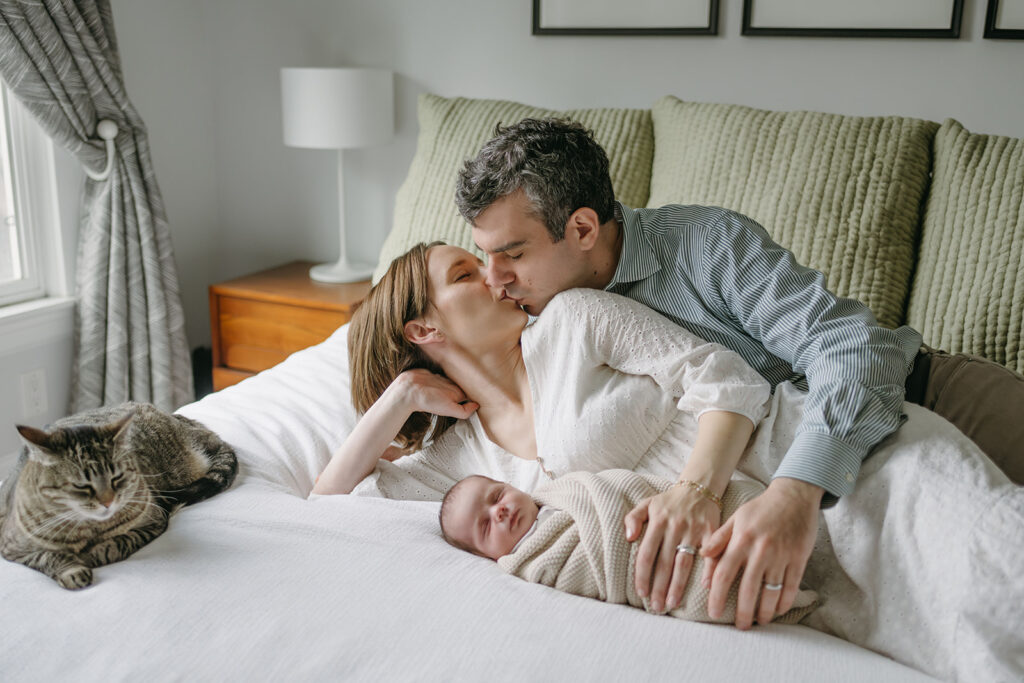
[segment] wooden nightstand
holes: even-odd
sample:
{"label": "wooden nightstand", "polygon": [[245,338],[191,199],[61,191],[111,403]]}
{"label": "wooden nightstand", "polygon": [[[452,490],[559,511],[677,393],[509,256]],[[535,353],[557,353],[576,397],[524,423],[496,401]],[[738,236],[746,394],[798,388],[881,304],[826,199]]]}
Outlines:
{"label": "wooden nightstand", "polygon": [[347,284],[330,284],[313,281],[308,274],[311,262],[300,261],[214,285],[209,286],[212,343],[213,349],[213,390],[220,390],[279,363],[292,353],[322,341],[348,320],[370,288],[369,281]]}

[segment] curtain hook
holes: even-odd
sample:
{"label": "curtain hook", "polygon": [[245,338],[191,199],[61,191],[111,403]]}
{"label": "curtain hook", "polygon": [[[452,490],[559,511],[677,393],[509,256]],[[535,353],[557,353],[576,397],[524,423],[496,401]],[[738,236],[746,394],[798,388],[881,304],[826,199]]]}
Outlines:
{"label": "curtain hook", "polygon": [[118,133],[118,126],[113,120],[107,119],[103,119],[98,122],[96,131],[98,136],[106,142],[106,164],[104,170],[99,173],[92,172],[88,167],[84,167],[84,171],[88,177],[96,181],[101,181],[105,180],[109,177],[112,167],[115,148],[115,139]]}

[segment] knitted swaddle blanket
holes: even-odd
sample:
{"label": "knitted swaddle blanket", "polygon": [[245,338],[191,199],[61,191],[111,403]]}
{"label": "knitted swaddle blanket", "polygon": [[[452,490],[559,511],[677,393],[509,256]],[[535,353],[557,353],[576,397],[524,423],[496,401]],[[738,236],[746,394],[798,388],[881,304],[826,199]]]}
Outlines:
{"label": "knitted swaddle blanket", "polygon": [[[617,604],[629,604],[651,611],[648,599],[639,597],[635,592],[633,577],[635,558],[642,537],[632,544],[625,540],[623,517],[643,499],[666,490],[674,483],[666,479],[637,474],[628,470],[609,470],[598,473],[574,472],[537,489],[532,496],[538,503],[558,508],[514,552],[498,559],[498,564],[506,572],[529,581],[546,585],[569,593]],[[667,614],[690,621],[734,623],[739,579],[731,587],[723,616],[713,620],[707,613],[708,591],[700,583],[704,560],[697,555],[680,606]],[[723,496],[723,523],[739,506],[760,494],[765,488],[757,482],[733,480]],[[811,612],[817,604],[817,596],[813,591],[799,590],[792,609],[774,620],[783,623],[795,623]]]}

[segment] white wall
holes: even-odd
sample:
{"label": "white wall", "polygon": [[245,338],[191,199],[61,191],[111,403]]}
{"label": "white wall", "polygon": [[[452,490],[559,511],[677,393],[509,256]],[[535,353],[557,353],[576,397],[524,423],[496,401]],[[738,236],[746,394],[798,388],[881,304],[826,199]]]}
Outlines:
{"label": "white wall", "polygon": [[290,0],[114,0],[113,7],[129,94],[149,126],[157,172],[166,200],[182,275],[191,344],[208,342],[206,284],[295,258],[332,260],[336,255],[335,155],[329,151],[286,148],[281,139],[278,71],[281,67],[350,65],[390,67],[397,73],[397,138],[387,146],[345,153],[351,255],[373,261],[390,227],[393,199],[415,149],[417,94],[503,98],[554,108],[614,106],[647,108],[664,93],[694,100],[738,103],[774,109],[807,109],[861,115],[897,114],[938,120],[953,116],[975,131],[1024,137],[1024,41],[982,40],[985,0],[966,3],[961,40],[901,39],[748,38],[740,35],[742,0],[723,0],[718,37],[531,37],[531,3],[502,0]]}
{"label": "white wall", "polygon": [[188,335],[192,347],[208,342],[209,332],[207,285],[214,279],[221,246],[220,198],[218,192],[215,64],[212,47],[214,35],[206,33],[202,13],[203,0],[116,0],[111,4],[128,95],[146,122],[157,179],[164,198],[178,267]]}

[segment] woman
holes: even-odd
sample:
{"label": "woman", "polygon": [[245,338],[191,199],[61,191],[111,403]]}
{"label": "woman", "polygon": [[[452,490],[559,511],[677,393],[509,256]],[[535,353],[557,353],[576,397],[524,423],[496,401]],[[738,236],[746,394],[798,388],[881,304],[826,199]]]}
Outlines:
{"label": "woman", "polygon": [[[766,484],[792,439],[802,411],[803,395],[786,382],[778,386],[768,412],[769,388],[735,353],[697,338],[635,302],[599,291],[574,290],[558,295],[532,325],[512,301],[496,299],[483,281],[480,261],[464,250],[434,245],[418,247],[396,261],[356,314],[349,333],[354,402],[364,416],[322,474],[313,493],[359,493],[436,500],[463,475],[484,474],[529,492],[541,481],[576,470],[626,469],[684,481],[659,502],[688,510],[687,525],[655,551],[659,562],[676,563],[665,607],[676,606],[689,574],[691,555],[720,523],[715,502],[735,469]],[[929,411],[906,404],[909,422],[866,459],[856,490],[820,515],[819,535],[804,580],[822,595],[825,603],[804,623],[883,653],[941,678],[1009,680],[1024,676],[1024,654],[1018,606],[1024,603],[1024,489],[1013,485],[963,435]],[[753,579],[772,613],[786,612],[792,601]],[[644,596],[644,578],[637,577],[637,592]]]}
{"label": "woman", "polygon": [[[484,282],[481,261],[465,250],[439,244],[417,247],[395,261],[355,314],[349,334],[354,404],[364,416],[319,478],[313,493],[347,493],[357,488],[389,497],[439,500],[451,485],[471,473],[488,474],[529,492],[545,479],[578,470],[598,471],[618,467],[686,481],[655,502],[688,510],[689,526],[667,533],[661,547],[648,549],[660,562],[675,565],[670,586],[649,585],[649,576],[637,578],[637,592],[664,597],[667,609],[678,607],[695,552],[719,525],[719,511],[713,500],[723,493],[756,423],[765,415],[770,394],[768,384],[734,352],[699,339],[629,299],[591,290],[576,290],[560,296],[554,308],[527,328],[528,316],[510,300],[498,300]],[[422,448],[429,432],[431,444],[392,467],[379,463]],[[429,415],[441,416],[433,426]],[[453,426],[453,418],[469,418]]]}

